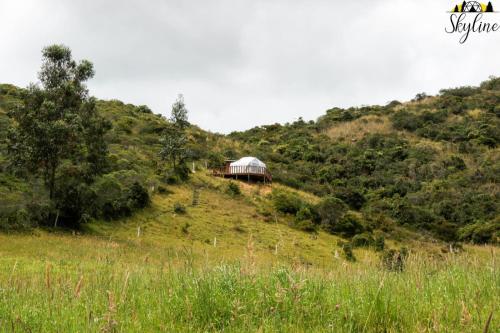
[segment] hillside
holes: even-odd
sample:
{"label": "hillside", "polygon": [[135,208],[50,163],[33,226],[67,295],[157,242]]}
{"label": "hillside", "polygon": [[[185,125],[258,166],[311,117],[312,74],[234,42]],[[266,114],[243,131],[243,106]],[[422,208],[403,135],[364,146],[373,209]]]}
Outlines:
{"label": "hillside", "polygon": [[[56,216],[42,179],[18,167],[6,153],[12,119],[7,115],[23,102],[23,89],[0,84],[0,331],[121,332],[433,332],[498,331],[496,304],[498,298],[497,245],[461,245],[454,242],[499,243],[499,155],[498,84],[495,78],[476,88],[461,88],[411,102],[350,109],[331,109],[317,121],[260,127],[226,136],[207,132],[192,124],[186,128],[188,157],[177,170],[157,156],[162,148],[160,140],[171,122],[146,108],[115,101],[96,101],[97,112],[112,125],[105,138],[109,151],[102,172],[89,181],[72,182],[83,169],[80,164],[65,163],[57,175]],[[273,185],[256,184],[213,177],[210,168],[221,165],[223,159],[255,154],[267,163],[274,175]]]}
{"label": "hillside", "polygon": [[[224,159],[247,155],[257,156],[270,165],[276,183],[284,185],[281,192],[290,193],[292,187],[319,197],[334,196],[348,206],[352,218],[370,233],[377,231],[392,239],[402,240],[417,232],[427,237],[452,241],[460,239],[478,242],[495,242],[498,238],[499,221],[500,127],[499,113],[500,79],[493,78],[479,86],[443,90],[439,96],[418,95],[415,100],[405,103],[394,101],[387,105],[345,109],[333,108],[315,122],[298,121],[290,124],[264,126],[226,136],[207,132],[193,125],[188,128],[189,152],[188,166],[206,174],[206,168],[219,165]],[[159,161],[160,137],[169,123],[164,117],[152,114],[149,108],[113,100],[96,102],[98,112],[113,125],[106,135],[109,151],[109,163],[105,173],[92,186],[101,214],[92,218],[92,213],[84,214],[86,221],[118,220],[127,221],[130,214],[145,214],[116,203],[119,198],[124,198],[135,181],[142,184],[153,197],[153,207],[157,207],[159,191],[174,192],[185,187],[194,188],[198,176],[184,184]],[[43,224],[39,211],[45,204],[43,183],[20,173],[10,173],[5,154],[0,153],[1,226],[5,229],[23,227],[25,223]],[[270,194],[265,214],[274,214],[291,226],[302,230],[317,229],[319,222],[312,204],[304,203],[313,212],[304,218],[311,221],[304,224],[294,215],[299,214],[300,202],[290,211],[277,209]],[[10,121],[6,112],[22,102],[21,89],[10,85],[0,85],[0,125],[3,144]],[[188,206],[191,199],[186,195],[178,203]],[[223,204],[217,214],[223,216],[229,213]],[[199,217],[190,219],[196,224]],[[233,204],[234,199],[230,197],[227,201]],[[343,236],[353,237],[341,232]]]}
{"label": "hillside", "polygon": [[377,228],[396,224],[446,240],[467,239],[482,242],[499,230],[500,178],[500,79],[492,78],[478,86],[442,90],[439,96],[417,95],[414,100],[404,103],[394,101],[385,106],[370,106],[346,109],[334,108],[314,122],[298,121],[283,125],[278,124],[259,127],[243,132],[232,133],[228,137],[246,144],[245,154],[254,153],[267,161],[274,171],[274,179],[284,184],[322,196],[333,195],[345,201],[352,209],[362,211],[365,220],[370,221]]}

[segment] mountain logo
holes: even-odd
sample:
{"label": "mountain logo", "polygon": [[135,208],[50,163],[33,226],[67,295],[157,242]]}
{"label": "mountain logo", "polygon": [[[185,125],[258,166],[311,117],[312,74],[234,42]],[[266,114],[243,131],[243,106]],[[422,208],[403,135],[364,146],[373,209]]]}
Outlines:
{"label": "mountain logo", "polygon": [[460,4],[457,4],[452,11],[454,13],[490,13],[494,12],[493,6],[491,2],[491,1],[486,4],[475,1],[464,1]]}
{"label": "mountain logo", "polygon": [[500,29],[500,23],[499,23],[496,15],[488,15],[491,14],[495,14],[494,8],[492,3],[490,0],[487,4],[476,1],[464,1],[461,3],[456,5],[450,12],[450,20],[451,26],[445,28],[446,33],[452,34],[457,32],[460,36],[459,42],[462,44],[466,42],[471,34],[487,34],[499,31]]}

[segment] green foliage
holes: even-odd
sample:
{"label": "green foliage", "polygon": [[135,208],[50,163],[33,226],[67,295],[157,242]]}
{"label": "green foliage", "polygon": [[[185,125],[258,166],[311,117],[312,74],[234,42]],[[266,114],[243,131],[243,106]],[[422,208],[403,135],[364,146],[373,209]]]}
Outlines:
{"label": "green foliage", "polygon": [[354,235],[354,236],[351,241],[353,247],[367,247],[371,246],[375,244],[375,241],[371,234],[365,232],[360,234]]}
{"label": "green foliage", "polygon": [[176,202],[174,205],[173,209],[175,213],[180,214],[186,214],[187,210],[185,206],[185,205],[181,204],[183,203]]}
{"label": "green foliage", "polygon": [[485,222],[481,221],[473,224],[468,225],[462,228],[458,232],[460,240],[465,241],[471,242],[477,244],[493,243],[496,244],[500,243],[500,218],[497,217],[496,219],[490,222]]}
{"label": "green foliage", "polygon": [[291,192],[281,191],[277,190],[273,190],[272,194],[272,198],[275,209],[280,212],[287,214],[295,215],[304,205],[304,203],[299,196]]}
{"label": "green foliage", "polygon": [[127,198],[129,202],[129,205],[131,208],[140,209],[144,208],[148,206],[150,202],[149,194],[147,190],[140,183],[136,181],[132,185],[128,191]]}
{"label": "green foliage", "polygon": [[331,233],[343,232],[344,230],[343,226],[339,226],[339,221],[343,218],[347,211],[347,207],[344,202],[337,198],[333,197],[327,197],[322,200],[315,208],[318,214],[319,219],[322,227],[326,230]]}
{"label": "green foliage", "polygon": [[176,101],[172,106],[171,115],[170,120],[174,126],[180,130],[181,132],[185,130],[189,125],[188,118],[188,111],[185,106],[184,99],[182,95],[179,95]]}
{"label": "green foliage", "polygon": [[343,252],[344,258],[349,261],[351,262],[355,262],[356,260],[356,258],[353,251],[353,246],[351,243],[347,242],[341,245]]}
{"label": "green foliage", "polygon": [[187,138],[185,134],[182,130],[175,126],[172,125],[164,130],[163,135],[160,141],[162,147],[160,152],[160,156],[162,160],[170,161],[175,169],[180,165],[178,164],[183,164],[188,156],[186,147],[187,143]]}
{"label": "green foliage", "polygon": [[229,195],[233,196],[237,196],[241,195],[241,191],[239,185],[234,182],[229,182],[227,186],[227,190],[226,190]]}
{"label": "green foliage", "polygon": [[375,237],[374,242],[374,247],[375,251],[380,252],[384,250],[385,248],[385,237],[382,235],[378,235],[380,236]]}
{"label": "green foliage", "polygon": [[[354,265],[341,260],[329,260],[326,268],[296,264],[260,265],[250,273],[243,269],[251,265],[243,256],[234,264],[213,262],[212,249],[220,252],[222,247],[213,248],[211,239],[196,245],[207,254],[193,255],[188,244],[183,251],[172,251],[170,242],[154,241],[154,249],[132,240],[101,239],[97,237],[49,235],[42,234],[36,237],[0,235],[0,250],[4,264],[0,266],[0,285],[8,287],[2,289],[0,322],[7,332],[111,332],[243,332],[361,332],[369,333],[392,332],[484,332],[488,315],[498,307],[498,272],[492,265],[491,248],[474,248],[462,255],[445,260],[424,255],[406,260],[403,274],[390,274],[362,258]],[[499,326],[494,311],[489,332]],[[191,240],[179,231],[177,237],[190,245]],[[187,230],[196,238],[194,225]],[[96,309],[89,321],[89,309]],[[46,305],[48,296],[51,300],[50,307]]]}
{"label": "green foliage", "polygon": [[345,237],[351,237],[363,232],[365,229],[359,217],[351,212],[347,212],[344,216],[341,217],[337,223],[333,225],[328,229],[331,233],[338,234]]}
{"label": "green foliage", "polygon": [[141,113],[145,113],[152,114],[152,110],[146,105],[141,105],[137,107],[137,111]]}
{"label": "green foliage", "polygon": [[[88,96],[88,91],[84,83],[94,75],[93,66],[89,61],[84,60],[78,63],[72,59],[70,48],[60,45],[53,45],[43,49],[43,62],[39,76],[41,87],[33,84],[21,93],[21,106],[11,110],[10,115],[14,121],[9,130],[7,146],[11,165],[19,170],[25,170],[43,179],[57,219],[61,216],[68,226],[77,227],[85,213],[85,203],[94,199],[88,185],[106,166],[107,145],[103,138],[110,127],[109,123],[97,114],[94,99]],[[64,172],[60,171],[64,166]]]}

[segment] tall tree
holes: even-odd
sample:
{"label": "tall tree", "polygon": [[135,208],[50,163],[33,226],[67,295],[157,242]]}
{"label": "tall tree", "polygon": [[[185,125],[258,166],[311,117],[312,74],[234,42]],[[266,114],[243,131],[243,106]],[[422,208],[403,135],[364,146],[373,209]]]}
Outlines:
{"label": "tall tree", "polygon": [[23,104],[9,114],[14,120],[14,124],[9,130],[8,151],[13,164],[26,169],[33,174],[42,176],[49,193],[49,197],[53,202],[56,189],[56,178],[58,171],[63,164],[71,163],[79,166],[83,174],[83,178],[89,181],[103,169],[106,161],[107,147],[103,137],[106,131],[110,128],[110,124],[99,116],[96,111],[94,99],[89,96],[85,82],[94,76],[93,64],[85,59],[79,62],[74,61],[70,49],[63,45],[52,45],[43,49],[42,53],[43,57],[41,69],[38,75],[40,83],[30,85],[23,93]]}
{"label": "tall tree", "polygon": [[185,130],[189,125],[188,118],[188,111],[185,106],[184,99],[182,94],[180,94],[175,102],[172,106],[170,121],[174,124],[173,125],[181,130]]}
{"label": "tall tree", "polygon": [[491,2],[488,2],[485,12],[493,12],[493,7]]}
{"label": "tall tree", "polygon": [[187,145],[188,141],[186,133],[186,130],[189,125],[188,118],[188,111],[185,105],[184,100],[182,95],[180,95],[172,106],[169,126],[166,128],[160,141],[162,147],[160,153],[161,160],[166,160],[171,162],[175,171],[182,164],[187,156]]}
{"label": "tall tree", "polygon": [[187,155],[187,151],[186,146],[187,142],[187,138],[184,132],[178,128],[172,125],[170,125],[164,132],[160,142],[162,146],[160,152],[160,157],[164,160],[170,161],[175,169],[184,161]]}

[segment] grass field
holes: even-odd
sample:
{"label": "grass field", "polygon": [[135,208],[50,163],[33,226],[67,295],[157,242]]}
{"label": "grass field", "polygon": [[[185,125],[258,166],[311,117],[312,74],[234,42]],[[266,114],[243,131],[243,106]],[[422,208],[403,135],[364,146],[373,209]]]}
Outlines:
{"label": "grass field", "polygon": [[[344,260],[337,245],[337,237],[321,232],[314,236],[289,227],[286,215],[265,217],[258,211],[268,204],[269,188],[240,184],[243,195],[231,198],[224,190],[228,182],[197,173],[189,184],[169,188],[170,194],[155,195],[151,206],[129,218],[115,222],[95,221],[80,233],[49,233],[37,230],[30,234],[0,234],[0,332],[353,332],[483,332],[492,313],[488,332],[499,332],[498,304],[500,283],[496,247],[468,247],[460,254],[441,253],[441,245],[419,242],[409,243],[411,250],[403,273],[389,272],[381,267],[378,254],[369,249],[354,249],[358,261],[353,263]],[[191,207],[193,185],[202,186],[199,205]],[[186,214],[176,214],[172,206],[180,202],[187,206]],[[318,200],[314,196],[297,192],[307,201]],[[389,247],[398,248],[400,244],[388,242]]]}
{"label": "grass field", "polygon": [[277,261],[272,264],[258,263],[251,241],[243,251],[244,255],[238,260],[224,262],[198,257],[193,248],[185,247],[174,251],[165,246],[159,247],[139,241],[118,241],[86,236],[52,235],[42,233],[34,236],[0,236],[0,332],[148,332],[165,331],[201,332],[212,331],[239,332],[483,332],[489,316],[493,312],[489,332],[498,332],[499,279],[497,269],[497,249],[493,247],[467,247],[465,252],[457,255],[445,254],[439,257],[430,257],[421,253],[411,254],[403,273],[385,272],[371,256],[352,264],[332,257],[329,267],[318,268],[298,262]]}

